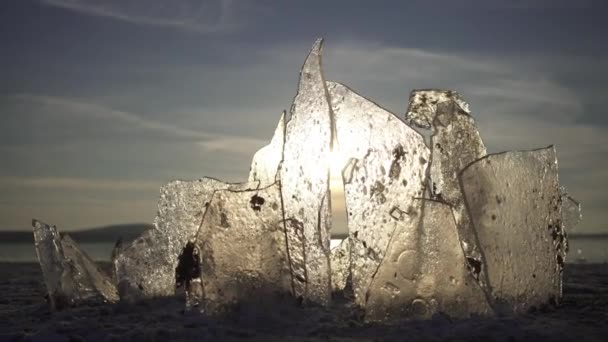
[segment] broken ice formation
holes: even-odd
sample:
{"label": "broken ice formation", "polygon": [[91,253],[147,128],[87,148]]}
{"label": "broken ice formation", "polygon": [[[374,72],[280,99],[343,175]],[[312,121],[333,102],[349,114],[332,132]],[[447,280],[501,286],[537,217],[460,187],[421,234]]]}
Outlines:
{"label": "broken ice formation", "polygon": [[417,219],[409,214],[415,198],[424,196],[426,172],[430,155],[423,137],[393,114],[354,92],[344,85],[333,82],[327,82],[336,126],[335,154],[342,157],[343,179],[348,221],[348,229],[352,256],[351,261],[352,285],[356,303],[365,307],[366,295],[373,276],[384,257],[390,240],[394,233],[400,230],[411,231],[417,224]]}
{"label": "broken ice formation", "polygon": [[406,117],[408,121],[413,122],[419,127],[432,128],[431,145],[430,179],[432,197],[440,200],[450,205],[455,218],[459,238],[471,272],[484,288],[486,288],[485,262],[462,197],[461,187],[458,181],[458,174],[464,167],[487,154],[486,148],[480,136],[473,118],[470,114],[468,105],[456,92],[441,90],[413,90],[410,96],[410,103]]}
{"label": "broken ice formation", "polygon": [[414,231],[399,235],[392,241],[388,254],[380,266],[369,291],[369,299],[365,308],[366,312],[365,318],[370,321],[378,321],[393,320],[405,317],[420,318],[429,318],[434,314],[439,312],[447,314],[452,317],[465,318],[473,314],[487,315],[491,313],[491,308],[482,290],[467,269],[464,255],[458,239],[456,225],[449,205],[432,200],[418,199],[415,207],[421,210],[421,221]]}
{"label": "broken ice formation", "polygon": [[560,194],[557,173],[557,162],[554,148],[550,147],[532,151],[511,152],[489,155],[473,163],[462,171],[460,178],[466,203],[487,264],[487,274],[493,303],[496,309],[511,312],[523,312],[534,306],[557,301],[561,298],[561,286],[565,237],[561,222]]}
{"label": "broken ice formation", "polygon": [[306,301],[327,304],[331,293],[329,258],[330,250],[330,219],[331,209],[329,203],[329,156],[334,124],[327,90],[321,68],[321,55],[322,41],[317,39],[301,70],[298,91],[291,109],[291,117],[286,126],[284,157],[280,171],[281,189],[284,206],[285,231],[300,232],[300,237],[294,235],[288,237],[293,273],[297,275],[295,291],[295,296],[300,297]]}
{"label": "broken ice formation", "polygon": [[[162,187],[154,226],[133,241],[117,243],[112,258],[114,277],[121,300],[131,301],[143,298],[174,295],[176,286],[185,286],[187,308],[197,307],[209,313],[219,313],[237,303],[289,293],[305,303],[329,304],[331,293],[347,290],[348,298],[365,311],[365,319],[383,321],[410,317],[427,318],[438,312],[461,318],[472,314],[489,315],[502,311],[517,312],[560,299],[562,269],[567,249],[566,229],[572,229],[580,220],[580,204],[559,188],[554,148],[488,155],[467,104],[458,93],[446,90],[413,90],[405,121],[341,84],[325,81],[321,67],[322,40],[317,40],[301,68],[298,90],[288,117],[283,112],[270,143],[253,156],[248,183],[228,184],[209,178],[189,182],[174,181]],[[117,291],[69,237],[60,238],[55,228],[34,221],[36,246],[52,305],[58,307],[95,296],[115,301]],[[329,184],[331,166],[342,170],[349,236],[330,252],[331,202]],[[430,146],[426,145],[424,137],[407,124],[431,130]]]}
{"label": "broken ice formation", "polygon": [[276,181],[278,169],[283,158],[283,151],[285,139],[285,112],[283,112],[281,116],[270,144],[263,147],[255,153],[252,162],[248,179],[251,182],[258,181],[260,187],[265,187],[272,184]]}
{"label": "broken ice formation", "polygon": [[49,301],[52,308],[59,309],[84,302],[95,301],[106,301],[113,302],[118,300],[116,288],[108,277],[102,272],[91,258],[77,246],[75,242],[67,235],[61,237],[55,226],[51,226],[34,219],[32,223],[36,250],[39,262],[41,266],[44,280],[47,289]]}
{"label": "broken ice formation", "polygon": [[187,243],[195,238],[201,223],[206,204],[210,201],[214,191],[224,189],[240,190],[258,187],[258,182],[246,183],[225,183],[212,178],[205,178],[195,181],[173,181],[162,187],[158,206],[158,210],[153,229],[145,231],[140,237],[126,245],[120,246],[114,251],[113,265],[116,279],[121,298],[132,300],[153,297],[174,295],[176,286],[175,273],[178,262],[178,257]]}
{"label": "broken ice formation", "polygon": [[206,312],[213,313],[220,312],[228,306],[254,298],[292,292],[292,280],[282,221],[280,189],[276,183],[265,188],[245,191],[221,190],[215,192],[204,214],[204,219],[196,240],[195,245],[200,254],[200,269],[202,276],[202,292],[204,296],[204,308]]}

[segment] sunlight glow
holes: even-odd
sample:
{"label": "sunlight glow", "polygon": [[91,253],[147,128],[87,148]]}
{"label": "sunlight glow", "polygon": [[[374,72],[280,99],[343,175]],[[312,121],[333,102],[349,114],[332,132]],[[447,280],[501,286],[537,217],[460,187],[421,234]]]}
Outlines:
{"label": "sunlight glow", "polygon": [[347,233],[347,220],[345,202],[344,186],[342,176],[342,171],[346,164],[347,159],[348,159],[343,150],[341,149],[339,144],[335,143],[329,154],[330,179],[330,183],[332,222],[332,227],[331,229],[332,235],[339,234],[343,234]]}

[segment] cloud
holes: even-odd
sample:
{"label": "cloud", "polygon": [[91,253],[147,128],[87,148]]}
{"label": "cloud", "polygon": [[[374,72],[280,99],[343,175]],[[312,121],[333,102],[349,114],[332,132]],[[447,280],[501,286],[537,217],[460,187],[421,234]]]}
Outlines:
{"label": "cloud", "polygon": [[134,191],[156,189],[160,188],[161,182],[135,180],[115,179],[99,179],[75,178],[45,177],[41,178],[23,177],[0,177],[0,186],[5,189],[12,188],[16,188],[55,189],[71,191]]}
{"label": "cloud", "polygon": [[[76,99],[53,96],[29,94],[6,95],[5,100],[13,101],[12,105],[6,111],[3,119],[6,123],[0,131],[5,131],[5,136],[12,134],[21,135],[22,143],[30,142],[34,139],[44,139],[38,143],[57,143],[64,146],[72,142],[77,144],[96,138],[101,142],[116,139],[135,141],[142,138],[169,142],[174,141],[189,142],[206,150],[214,152],[241,154],[251,149],[243,148],[243,144],[248,146],[255,145],[262,146],[267,140],[238,136],[219,134],[186,128],[177,125],[148,118],[144,116],[130,112],[112,109],[105,106]],[[26,127],[30,130],[30,135],[22,135]],[[6,143],[15,144],[19,138]]]}
{"label": "cloud", "polygon": [[514,10],[537,9],[549,10],[554,9],[586,9],[600,3],[593,0],[581,0],[577,1],[567,0],[461,0],[457,1],[435,0],[416,0],[413,2],[438,9],[442,8],[449,9],[491,9],[507,9]]}
{"label": "cloud", "polygon": [[202,33],[209,33],[224,32],[236,29],[243,23],[243,11],[257,9],[249,5],[247,1],[217,0],[175,0],[171,1],[151,0],[40,0],[45,4],[90,15],[109,18],[136,24],[166,27]]}
{"label": "cloud", "polygon": [[49,115],[57,115],[62,116],[66,123],[70,120],[84,117],[88,118],[110,120],[118,121],[122,124],[127,124],[137,128],[161,133],[180,138],[197,140],[208,139],[211,135],[170,124],[147,119],[145,117],[129,112],[111,109],[97,104],[84,102],[80,100],[53,96],[30,94],[18,94],[10,96],[13,99],[27,103],[50,107],[55,110]]}

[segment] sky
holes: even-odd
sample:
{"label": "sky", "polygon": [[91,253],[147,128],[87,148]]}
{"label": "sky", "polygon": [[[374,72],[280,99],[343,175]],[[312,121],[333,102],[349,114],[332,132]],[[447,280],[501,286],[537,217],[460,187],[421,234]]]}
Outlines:
{"label": "sky", "polygon": [[151,222],[155,215],[160,186],[173,179],[196,179],[209,176],[232,182],[246,180],[253,153],[269,142],[283,109],[289,109],[297,88],[299,70],[316,37],[324,37],[323,67],[326,79],[342,82],[403,118],[412,88],[444,88],[458,91],[469,104],[490,153],[518,149],[532,149],[554,144],[558,153],[561,184],[583,204],[584,218],[577,233],[608,233],[608,142],[607,125],[608,46],[606,42],[608,5],[603,1],[519,0],[404,1],[138,0],[3,0],[0,9],[0,230],[28,230],[34,217],[68,230],[129,222]]}

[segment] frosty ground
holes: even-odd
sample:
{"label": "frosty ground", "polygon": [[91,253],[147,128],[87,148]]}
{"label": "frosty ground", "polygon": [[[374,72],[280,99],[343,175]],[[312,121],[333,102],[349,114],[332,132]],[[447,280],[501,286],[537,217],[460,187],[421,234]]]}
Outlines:
{"label": "frosty ground", "polygon": [[564,341],[605,341],[608,337],[608,264],[568,264],[565,269],[564,299],[561,307],[555,309],[547,308],[517,317],[501,317],[492,319],[474,318],[456,321],[440,315],[429,321],[410,321],[395,325],[365,324],[360,319],[360,312],[340,303],[329,309],[298,306],[292,303],[258,303],[242,306],[240,310],[222,320],[212,319],[199,314],[184,312],[182,297],[153,300],[133,305],[121,304],[109,304],[85,306],[52,313],[44,301],[44,287],[39,265],[34,263],[0,263],[0,341],[24,340],[45,341],[177,340],[227,340],[364,341],[387,340],[410,341],[459,341],[470,340],[503,341],[549,340]]}

